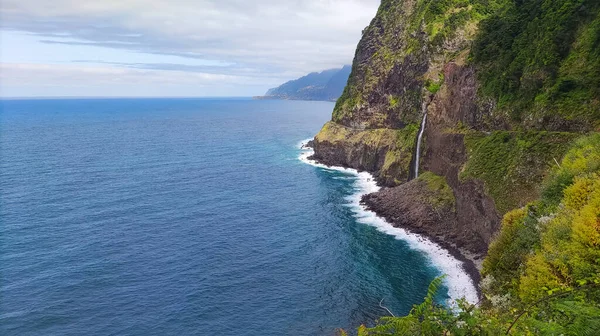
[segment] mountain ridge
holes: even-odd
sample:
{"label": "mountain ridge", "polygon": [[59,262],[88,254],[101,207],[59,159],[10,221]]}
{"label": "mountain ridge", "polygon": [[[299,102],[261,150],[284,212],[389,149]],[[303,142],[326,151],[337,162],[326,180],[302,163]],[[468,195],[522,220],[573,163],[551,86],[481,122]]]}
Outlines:
{"label": "mountain ridge", "polygon": [[297,79],[289,81],[275,88],[269,89],[264,96],[259,96],[254,98],[262,99],[306,100],[327,101],[335,101],[340,97],[349,77],[351,69],[350,65],[346,65],[341,68],[330,69],[319,72],[313,72]]}

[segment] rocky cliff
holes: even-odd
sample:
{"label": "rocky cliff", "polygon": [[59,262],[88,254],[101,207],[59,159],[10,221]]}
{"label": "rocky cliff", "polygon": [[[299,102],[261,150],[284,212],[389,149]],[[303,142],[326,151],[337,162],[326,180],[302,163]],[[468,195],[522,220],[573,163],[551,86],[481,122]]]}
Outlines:
{"label": "rocky cliff", "polygon": [[[383,0],[376,16],[365,30],[357,49],[348,83],[334,110],[332,120],[314,137],[315,159],[330,165],[341,165],[372,172],[386,188],[364,199],[367,205],[394,224],[429,236],[445,246],[458,248],[467,259],[479,265],[500,225],[502,215],[539,197],[542,183],[549,169],[558,163],[575,138],[586,132],[600,130],[600,24],[597,1],[564,1],[527,2],[503,0],[440,1],[426,0]],[[422,156],[416,157],[417,135],[423,126]],[[548,29],[546,21],[556,25]]]}

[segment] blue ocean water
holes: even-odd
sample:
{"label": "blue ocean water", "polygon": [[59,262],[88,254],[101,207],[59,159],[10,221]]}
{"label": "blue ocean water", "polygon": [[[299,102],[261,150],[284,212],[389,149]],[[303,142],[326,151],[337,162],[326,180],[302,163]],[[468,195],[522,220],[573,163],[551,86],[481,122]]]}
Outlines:
{"label": "blue ocean water", "polygon": [[93,99],[85,100],[2,100],[0,118],[0,335],[333,335],[337,327],[352,329],[363,323],[369,324],[387,312],[379,307],[379,300],[397,314],[407,313],[412,305],[421,301],[431,280],[440,273],[422,252],[411,249],[408,244],[357,221],[347,198],[357,192],[354,176],[310,166],[299,161],[299,141],[313,136],[330,116],[334,104],[321,102],[188,99]]}

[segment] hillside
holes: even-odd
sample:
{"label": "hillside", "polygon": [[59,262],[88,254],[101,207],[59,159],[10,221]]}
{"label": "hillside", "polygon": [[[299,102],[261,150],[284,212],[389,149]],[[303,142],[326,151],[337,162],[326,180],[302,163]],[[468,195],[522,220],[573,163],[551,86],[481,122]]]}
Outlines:
{"label": "hillside", "polygon": [[276,88],[269,89],[264,96],[257,98],[266,99],[278,99],[301,100],[334,101],[340,97],[350,74],[351,66],[345,66],[340,69],[332,69],[319,72],[314,72],[295,80],[289,81]]}
{"label": "hillside", "polygon": [[386,188],[363,199],[369,207],[395,225],[425,235],[449,249],[458,250],[467,268],[481,271],[482,303],[479,308],[462,304],[464,315],[455,316],[428,300],[406,318],[383,320],[379,329],[361,331],[372,335],[431,334],[503,334],[507,329],[515,334],[584,334],[600,326],[600,205],[598,201],[600,165],[600,2],[592,0],[551,0],[529,1],[495,0],[383,0],[375,18],[365,30],[358,46],[347,85],[334,110],[332,118],[314,138],[315,159],[330,165],[340,165],[372,172]]}

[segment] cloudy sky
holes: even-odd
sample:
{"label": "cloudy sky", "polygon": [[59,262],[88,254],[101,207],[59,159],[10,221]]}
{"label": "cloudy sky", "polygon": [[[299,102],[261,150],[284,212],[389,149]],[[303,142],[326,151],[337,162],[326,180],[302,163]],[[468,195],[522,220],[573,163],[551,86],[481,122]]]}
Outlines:
{"label": "cloudy sky", "polygon": [[375,14],[380,0],[9,0],[0,0],[0,97],[38,96],[249,96],[262,94],[269,88],[307,73],[350,64],[361,33]]}

